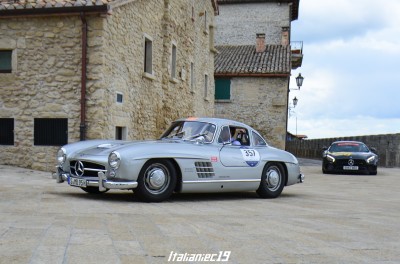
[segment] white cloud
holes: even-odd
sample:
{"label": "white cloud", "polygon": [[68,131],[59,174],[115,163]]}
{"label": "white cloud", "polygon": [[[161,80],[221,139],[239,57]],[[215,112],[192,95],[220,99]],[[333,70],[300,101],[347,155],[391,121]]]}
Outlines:
{"label": "white cloud", "polygon": [[[298,121],[298,133],[307,135],[312,138],[325,137],[353,136],[371,134],[400,133],[400,109],[399,105],[400,91],[400,79],[398,79],[398,64],[400,60],[400,0],[389,0],[382,2],[371,0],[338,0],[333,2],[316,0],[301,0],[299,20],[294,22],[292,28],[293,40],[304,40],[304,57],[302,67],[294,72],[290,87],[295,87],[294,79],[300,71],[305,78],[301,91],[294,91],[290,93],[290,101],[295,96],[300,100],[295,110]],[[289,131],[295,132],[295,114],[289,120]]]}

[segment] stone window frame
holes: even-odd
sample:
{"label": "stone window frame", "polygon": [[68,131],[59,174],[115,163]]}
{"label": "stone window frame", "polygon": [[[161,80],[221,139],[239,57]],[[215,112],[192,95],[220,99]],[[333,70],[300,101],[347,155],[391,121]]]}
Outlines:
{"label": "stone window frame", "polygon": [[208,29],[209,30],[208,26],[207,15],[207,10],[205,10],[204,13],[204,26],[203,30],[204,34],[207,34],[205,35],[209,34],[209,33]]}
{"label": "stone window frame", "polygon": [[116,92],[116,103],[119,104],[123,104],[124,100],[123,99],[123,93],[121,92]]}
{"label": "stone window frame", "polygon": [[149,36],[150,35],[144,33],[143,36],[143,77],[153,80],[155,79],[153,63],[154,52],[153,51],[153,38]]}
{"label": "stone window frame", "polygon": [[25,44],[23,39],[17,39],[19,40],[7,38],[1,38],[0,36],[0,50],[5,51],[11,51],[11,72],[6,72],[0,73],[1,74],[12,74],[17,72],[17,49],[18,47],[23,48]]}
{"label": "stone window frame", "polygon": [[195,70],[195,65],[192,59],[190,62],[190,90],[193,95],[195,92],[195,88],[196,84],[195,79],[196,81]]}
{"label": "stone window frame", "polygon": [[209,77],[208,73],[205,73],[204,76],[204,99],[205,101],[209,101],[208,96],[209,88],[208,90],[209,86]]}
{"label": "stone window frame", "polygon": [[[215,81],[215,102],[218,103],[231,103],[232,101],[232,79],[230,78],[217,78],[213,81]],[[222,98],[224,99],[217,98],[217,88],[221,86],[217,85],[218,80],[222,80],[229,81],[229,98]]]}
{"label": "stone window frame", "polygon": [[115,139],[118,140],[126,140],[127,138],[127,127],[123,126],[116,126],[115,129]]}
{"label": "stone window frame", "polygon": [[171,43],[171,47],[170,66],[170,81],[173,83],[178,83],[177,74],[177,58],[178,50],[176,41],[172,41]]}

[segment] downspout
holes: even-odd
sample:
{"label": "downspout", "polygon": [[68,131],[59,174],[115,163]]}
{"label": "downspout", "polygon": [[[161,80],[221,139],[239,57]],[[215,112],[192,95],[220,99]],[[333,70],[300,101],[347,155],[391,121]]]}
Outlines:
{"label": "downspout", "polygon": [[87,65],[86,60],[87,62],[87,23],[85,15],[86,14],[82,12],[80,15],[82,23],[82,29],[81,42],[82,46],[81,51],[82,49],[81,63],[82,67],[81,68],[81,107],[80,114],[81,118],[80,123],[80,140],[82,141],[86,139],[86,83]]}

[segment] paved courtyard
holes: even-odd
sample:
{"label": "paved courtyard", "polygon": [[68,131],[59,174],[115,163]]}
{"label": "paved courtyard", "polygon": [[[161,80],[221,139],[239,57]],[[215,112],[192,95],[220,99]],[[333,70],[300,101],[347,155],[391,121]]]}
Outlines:
{"label": "paved courtyard", "polygon": [[306,175],[306,183],[287,187],[279,198],[271,200],[259,199],[255,193],[211,194],[177,194],[164,203],[142,203],[135,199],[130,191],[113,191],[100,195],[89,195],[77,188],[69,187],[66,183],[56,184],[49,173],[0,165],[0,263],[136,263],[168,263],[168,259],[176,261],[192,254],[213,254],[221,259],[229,258],[228,263],[400,263],[400,168],[380,168],[377,176],[322,175],[319,162],[302,160],[302,170]]}

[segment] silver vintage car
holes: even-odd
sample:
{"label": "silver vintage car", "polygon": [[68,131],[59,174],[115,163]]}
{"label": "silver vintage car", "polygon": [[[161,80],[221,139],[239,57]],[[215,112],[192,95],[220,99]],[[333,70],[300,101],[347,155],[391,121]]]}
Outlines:
{"label": "silver vintage car", "polygon": [[131,189],[141,200],[149,202],[160,202],[170,197],[173,192],[187,193],[194,192],[235,192],[256,191],[261,198],[275,198],[280,195],[284,187],[305,181],[304,176],[300,171],[298,160],[292,154],[269,146],[257,131],[242,123],[226,119],[208,118],[187,118],[174,121],[158,140],[149,141],[92,140],[77,142],[63,146],[59,151],[57,157],[58,162],[57,171],[53,176],[59,184],[65,181],[71,186],[79,187],[89,193],[101,193],[113,189]]}

